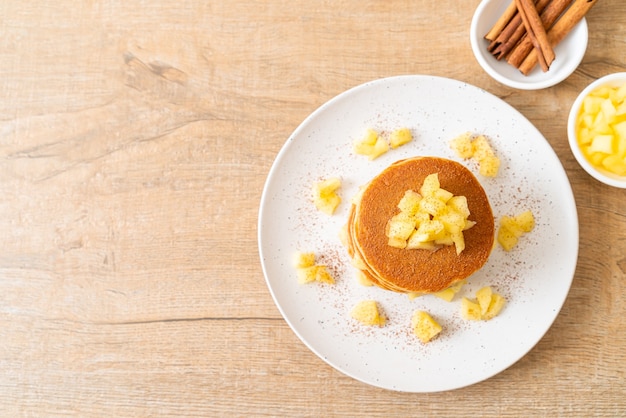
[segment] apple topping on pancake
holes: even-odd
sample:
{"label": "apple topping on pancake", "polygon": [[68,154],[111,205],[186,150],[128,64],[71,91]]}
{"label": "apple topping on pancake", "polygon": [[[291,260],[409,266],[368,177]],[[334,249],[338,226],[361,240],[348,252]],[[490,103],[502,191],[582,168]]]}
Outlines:
{"label": "apple topping on pancake", "polygon": [[461,253],[466,246],[462,232],[474,226],[475,222],[468,220],[470,213],[465,196],[455,196],[450,192],[441,188],[437,172],[427,176],[419,191],[407,190],[398,204],[400,211],[389,220],[386,227],[386,234],[389,239],[388,244],[393,247],[411,250],[416,249],[422,249],[435,250],[444,245],[455,245],[457,255]]}

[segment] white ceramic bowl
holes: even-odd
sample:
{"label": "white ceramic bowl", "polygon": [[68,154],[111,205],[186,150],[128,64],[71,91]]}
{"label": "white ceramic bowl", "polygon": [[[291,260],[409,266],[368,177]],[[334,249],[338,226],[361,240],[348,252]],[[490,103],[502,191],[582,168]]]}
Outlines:
{"label": "white ceramic bowl", "polygon": [[489,42],[484,37],[502,14],[511,0],[483,0],[477,8],[472,20],[470,30],[470,39],[472,48],[477,61],[488,74],[497,81],[509,87],[524,90],[535,90],[550,87],[559,83],[573,73],[583,59],[586,50],[588,39],[588,30],[586,21],[584,17],[565,38],[554,48],[555,54],[555,59],[547,72],[543,72],[538,65],[527,77],[504,60],[497,60],[487,49]]}
{"label": "white ceramic bowl", "polygon": [[583,155],[578,143],[576,132],[576,120],[585,97],[593,90],[600,86],[607,85],[612,87],[622,85],[626,83],[626,72],[620,72],[607,75],[598,79],[587,86],[579,95],[574,102],[571,108],[568,119],[567,129],[569,144],[576,159],[583,169],[593,177],[598,180],[608,185],[620,188],[626,188],[626,176],[619,176],[602,169],[594,167]]}

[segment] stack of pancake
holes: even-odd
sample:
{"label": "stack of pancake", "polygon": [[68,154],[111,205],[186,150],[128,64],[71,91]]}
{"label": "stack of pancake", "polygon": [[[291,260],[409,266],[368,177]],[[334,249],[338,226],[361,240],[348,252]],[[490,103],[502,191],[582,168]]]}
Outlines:
{"label": "stack of pancake", "polygon": [[[485,264],[492,250],[494,241],[494,219],[490,204],[484,190],[473,174],[464,166],[454,161],[436,157],[416,157],[396,162],[384,170],[361,189],[358,197],[354,199],[342,238],[355,267],[359,269],[368,280],[384,289],[408,293],[432,293],[441,291],[468,277]],[[395,248],[389,245],[386,230],[387,222],[400,211],[396,206],[407,190],[419,190],[427,175],[437,173],[441,187],[457,196],[466,196],[470,214],[468,219],[475,222],[474,226],[464,231],[465,249],[458,255],[454,245],[445,245],[435,250]]]}

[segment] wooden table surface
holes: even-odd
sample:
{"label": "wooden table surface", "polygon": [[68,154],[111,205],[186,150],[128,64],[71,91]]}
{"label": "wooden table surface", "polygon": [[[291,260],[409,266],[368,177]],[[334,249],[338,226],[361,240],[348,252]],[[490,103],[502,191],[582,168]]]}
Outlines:
{"label": "wooden table surface", "polygon": [[[626,191],[602,185],[581,170],[567,146],[566,117],[575,97],[588,83],[605,74],[626,70],[626,3],[621,0],[600,0],[587,16],[590,36],[586,56],[576,72],[559,85],[539,91],[518,91],[495,82],[480,68],[471,51],[468,30],[477,1],[230,1],[61,2],[4,2],[0,3],[0,226],[3,238],[0,262],[0,416],[236,416],[623,416],[626,412],[626,304],[622,295],[626,273]],[[398,393],[365,385],[335,370],[306,348],[284,321],[270,295],[262,273],[257,244],[257,217],[263,185],[274,158],[292,131],[318,106],[345,90],[369,80],[403,74],[430,74],[458,79],[488,90],[518,109],[543,133],[558,155],[572,184],[580,220],[580,253],[572,287],[561,313],[543,339],[520,361],[489,380],[455,391],[425,394]]]}

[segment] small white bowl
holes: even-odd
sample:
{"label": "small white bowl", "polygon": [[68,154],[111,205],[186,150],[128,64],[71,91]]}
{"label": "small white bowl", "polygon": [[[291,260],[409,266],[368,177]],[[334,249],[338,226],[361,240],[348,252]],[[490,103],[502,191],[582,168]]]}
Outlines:
{"label": "small white bowl", "polygon": [[516,68],[503,60],[497,60],[487,49],[489,42],[484,37],[502,14],[512,0],[483,0],[477,8],[472,20],[470,30],[470,41],[475,56],[478,62],[487,73],[498,82],[510,87],[523,90],[535,90],[550,87],[562,81],[574,72],[584,57],[588,41],[588,27],[584,17],[565,38],[554,48],[555,59],[547,72],[543,72],[538,65],[529,75],[525,76]]}
{"label": "small white bowl", "polygon": [[620,188],[626,188],[626,176],[620,176],[599,168],[594,167],[583,155],[578,143],[576,132],[576,120],[580,111],[584,98],[593,90],[601,86],[606,85],[613,87],[623,85],[626,81],[626,72],[620,72],[607,75],[598,79],[590,84],[578,95],[571,108],[568,119],[567,128],[568,139],[570,147],[577,161],[586,172],[599,181],[608,185]]}

